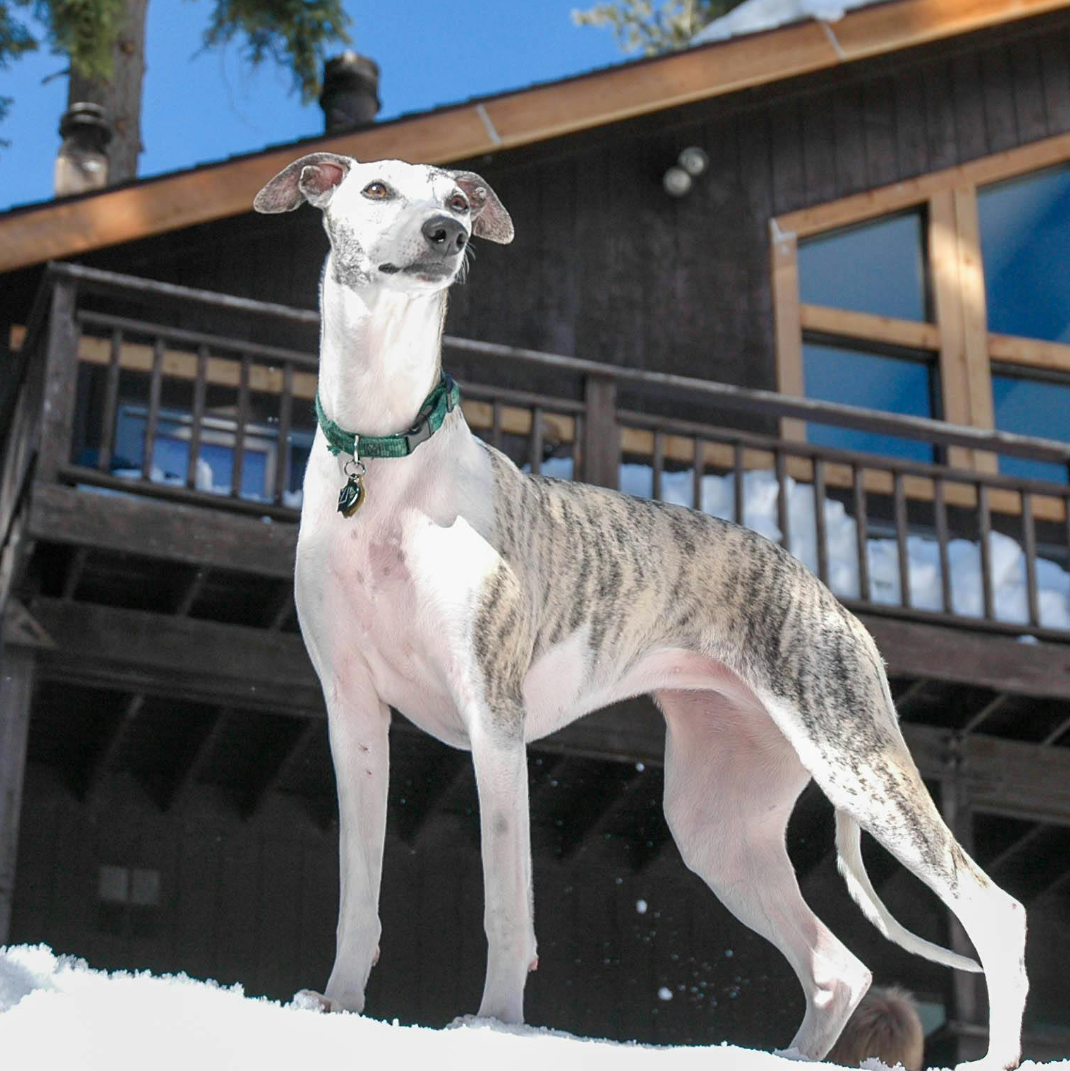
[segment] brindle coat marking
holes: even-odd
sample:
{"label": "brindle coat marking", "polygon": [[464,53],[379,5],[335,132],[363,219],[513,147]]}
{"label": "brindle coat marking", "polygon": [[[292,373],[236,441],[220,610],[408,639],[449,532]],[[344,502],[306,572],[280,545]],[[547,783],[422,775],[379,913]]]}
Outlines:
{"label": "brindle coat marking", "polygon": [[[326,696],[340,804],[341,894],[336,957],[323,1005],[360,1011],[379,936],[378,901],[386,810],[389,706],[448,743],[471,749],[480,796],[489,966],[479,1014],[519,1022],[526,976],[535,961],[525,744],[612,700],[651,692],[666,717],[665,811],[684,860],[741,920],[780,947],[799,977],[808,1004],[792,1046],[813,1059],[825,1055],[869,985],[869,973],[804,904],[783,843],[787,820],[811,775],[836,807],[840,867],[853,897],[885,935],[914,952],[964,970],[978,965],[904,931],[880,902],[861,864],[860,827],[866,828],[956,911],[978,952],[990,990],[990,1069],[1017,1064],[1025,994],[1023,910],[990,882],[950,836],[903,742],[879,653],[862,625],[793,556],[751,531],[682,508],[521,473],[507,458],[475,439],[457,410],[410,458],[369,462],[366,503],[352,522],[334,510],[346,458],[332,457],[318,434],[307,469],[296,572],[296,599],[302,630]],[[366,164],[330,154],[315,154],[291,164],[256,197],[259,211],[290,211],[306,199],[322,209],[332,247],[322,278],[321,399],[330,419],[364,435],[407,429],[438,375],[445,290],[461,271],[468,235],[506,242],[513,236],[508,214],[479,175],[384,161]]]}

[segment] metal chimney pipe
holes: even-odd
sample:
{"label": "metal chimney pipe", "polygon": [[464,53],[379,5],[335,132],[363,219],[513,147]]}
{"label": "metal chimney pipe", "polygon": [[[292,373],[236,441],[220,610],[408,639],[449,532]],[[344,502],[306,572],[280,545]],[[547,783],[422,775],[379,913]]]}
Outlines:
{"label": "metal chimney pipe", "polygon": [[325,116],[326,133],[336,133],[372,123],[381,107],[378,95],[379,67],[372,59],[349,50],[325,62],[323,86],[319,101]]}
{"label": "metal chimney pipe", "polygon": [[63,140],[54,166],[54,184],[56,197],[65,196],[102,188],[107,185],[109,168],[107,146],[112,137],[112,130],[103,107],[97,103],[82,102],[71,105],[60,119],[59,132]]}

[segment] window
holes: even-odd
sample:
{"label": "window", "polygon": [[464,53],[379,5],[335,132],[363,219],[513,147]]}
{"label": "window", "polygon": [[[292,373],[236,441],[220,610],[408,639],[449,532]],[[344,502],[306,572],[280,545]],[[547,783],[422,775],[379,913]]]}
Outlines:
{"label": "window", "polygon": [[977,196],[989,331],[1070,344],[1070,273],[1066,271],[1067,252],[1070,247],[1070,168],[1061,168],[979,189]]}
{"label": "window", "polygon": [[928,319],[923,222],[921,212],[913,212],[810,239],[800,244],[798,253],[800,297],[803,302],[892,317],[919,321]]}
{"label": "window", "polygon": [[[806,397],[862,407],[885,410],[901,414],[930,417],[934,414],[934,395],[931,364],[925,358],[880,355],[843,347],[804,342],[803,356]],[[807,431],[808,440],[816,444],[925,461],[933,460],[933,449],[925,442],[829,425],[810,424]]]}
{"label": "window", "polygon": [[[1070,272],[1065,268],[1070,241],[1070,135],[1062,135],[1006,153],[778,217],[772,226],[779,388],[783,391],[896,413],[937,417],[956,423],[1070,442]],[[810,442],[926,461],[920,444],[788,420],[783,434],[805,434]],[[957,468],[1068,483],[1066,466],[950,446],[947,460]],[[1048,504],[1052,519],[1066,515],[1061,499]]]}
{"label": "window", "polygon": [[[230,495],[233,474],[235,423],[227,418],[207,416],[203,419],[195,485],[198,490]],[[157,482],[184,484],[188,474],[192,425],[191,414],[177,410],[161,409],[153,448],[152,479]],[[277,456],[277,430],[270,425],[250,424],[245,428],[241,489],[242,498],[267,501],[272,497]],[[147,411],[144,405],[129,404],[119,407],[112,470],[118,474],[140,474],[144,455]],[[290,492],[299,489],[312,440],[311,432],[290,431]]]}
{"label": "window", "polygon": [[[992,384],[997,429],[1015,433],[1070,442],[1070,378],[1041,380],[993,369]],[[1000,457],[1000,471],[1007,475],[1065,483],[1069,479],[1066,467],[1055,464],[1015,457]]]}

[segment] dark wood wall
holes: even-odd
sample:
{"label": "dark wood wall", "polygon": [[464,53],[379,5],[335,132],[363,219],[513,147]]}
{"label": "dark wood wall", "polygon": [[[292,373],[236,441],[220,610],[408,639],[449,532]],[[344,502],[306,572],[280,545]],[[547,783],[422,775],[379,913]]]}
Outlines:
{"label": "dark wood wall", "polygon": [[[462,335],[765,387],[774,385],[768,231],[770,216],[956,164],[1070,130],[1070,13],[1060,12],[999,29],[572,136],[470,162],[491,181],[514,216],[518,238],[509,248],[479,241],[469,283],[454,290],[448,329]],[[92,254],[84,259],[101,267],[312,308],[326,240],[314,209],[304,208],[289,216],[242,216]],[[682,147],[693,143],[709,151],[712,171],[682,200],[672,200],[661,189],[660,178]],[[11,292],[24,301],[31,273],[12,280]]]}

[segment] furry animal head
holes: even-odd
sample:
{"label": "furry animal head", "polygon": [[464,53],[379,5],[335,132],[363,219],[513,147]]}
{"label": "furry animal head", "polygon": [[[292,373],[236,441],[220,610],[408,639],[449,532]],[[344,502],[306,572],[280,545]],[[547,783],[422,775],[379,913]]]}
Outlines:
{"label": "furry animal head", "polygon": [[826,1061],[846,1067],[858,1067],[866,1059],[876,1057],[889,1067],[900,1064],[908,1071],[920,1071],[923,1065],[924,1033],[912,996],[900,987],[891,987],[884,989],[871,989],[848,1021],[839,1039],[826,1057]]}
{"label": "furry animal head", "polygon": [[356,288],[375,284],[414,293],[446,289],[459,275],[466,261],[469,237],[476,236],[500,243],[512,242],[514,233],[511,218],[488,183],[474,172],[449,170],[391,160],[360,163],[351,157],[321,152],[295,160],[267,183],[252,203],[257,212],[277,213],[295,210],[305,201],[321,209],[332,249],[332,271],[340,283]]}

